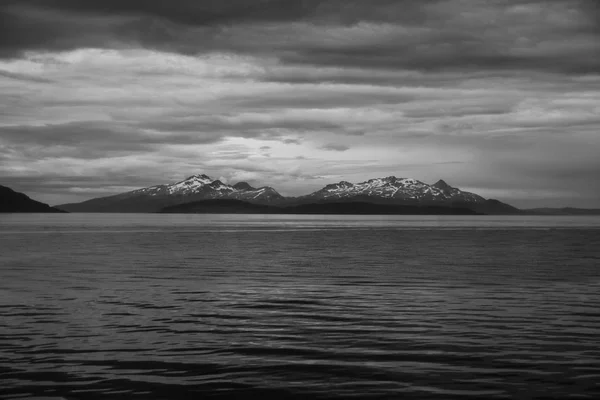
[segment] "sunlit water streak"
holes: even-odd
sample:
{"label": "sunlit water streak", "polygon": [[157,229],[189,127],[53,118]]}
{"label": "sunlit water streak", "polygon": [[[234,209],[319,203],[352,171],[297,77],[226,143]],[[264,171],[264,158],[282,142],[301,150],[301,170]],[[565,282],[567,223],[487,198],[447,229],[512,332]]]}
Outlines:
{"label": "sunlit water streak", "polygon": [[73,214],[69,215],[0,215],[0,398],[47,397],[76,399],[119,398],[259,398],[270,395],[281,398],[490,398],[599,398],[600,390],[600,218],[489,217],[395,217],[104,215]]}

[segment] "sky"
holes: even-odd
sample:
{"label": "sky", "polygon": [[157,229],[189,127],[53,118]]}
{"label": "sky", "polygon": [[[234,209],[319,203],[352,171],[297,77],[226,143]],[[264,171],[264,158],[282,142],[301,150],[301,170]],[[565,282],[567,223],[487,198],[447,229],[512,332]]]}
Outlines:
{"label": "sky", "polygon": [[393,175],[433,183],[442,178],[453,186],[522,207],[561,206],[600,207],[600,0],[169,0],[2,0],[0,7],[0,183],[50,204],[74,202],[180,180],[199,173],[233,184],[244,180],[256,186],[270,185],[286,196],[305,194],[342,180],[354,182]]}

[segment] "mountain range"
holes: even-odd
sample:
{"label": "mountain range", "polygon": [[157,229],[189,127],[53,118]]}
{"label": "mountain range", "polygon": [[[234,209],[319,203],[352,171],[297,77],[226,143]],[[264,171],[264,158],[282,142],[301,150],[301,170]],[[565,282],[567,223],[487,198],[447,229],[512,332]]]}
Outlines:
{"label": "mountain range", "polygon": [[281,204],[286,199],[271,187],[254,188],[245,182],[240,182],[232,186],[217,180],[213,180],[205,174],[191,176],[181,181],[171,184],[153,186],[107,197],[96,198],[80,203],[58,205],[57,208],[72,212],[156,212],[166,207],[202,200],[215,199],[232,199],[244,201],[256,204]]}
{"label": "mountain range", "polygon": [[430,185],[412,178],[399,178],[392,176],[377,178],[354,184],[346,181],[330,184],[315,192],[300,197],[284,197],[271,187],[267,186],[256,188],[245,182],[239,182],[233,185],[229,185],[202,174],[191,176],[181,181],[171,184],[153,186],[111,196],[92,199],[81,203],[63,204],[55,207],[70,212],[158,212],[166,208],[193,202],[208,200],[237,200],[253,204],[280,207],[292,207],[310,204],[359,202],[369,204],[422,207],[441,207],[471,210],[475,213],[494,214],[519,214],[519,209],[496,200],[485,199],[481,196],[451,186],[442,180]]}
{"label": "mountain range", "polygon": [[64,204],[52,207],[47,204],[34,200],[5,186],[0,185],[0,212],[15,212],[52,213],[69,212],[194,213],[333,214],[446,214],[468,215],[472,214],[511,215],[550,215],[554,216],[581,215],[600,215],[600,209],[584,209],[568,207],[550,208],[520,209],[494,199],[486,199],[479,195],[453,187],[442,180],[430,185],[412,178],[398,178],[394,176],[372,179],[354,184],[346,181],[330,184],[315,192],[297,197],[284,197],[271,187],[267,186],[256,188],[245,182],[229,185],[201,173],[172,184],[157,185],[110,196],[97,198],[79,203]]}

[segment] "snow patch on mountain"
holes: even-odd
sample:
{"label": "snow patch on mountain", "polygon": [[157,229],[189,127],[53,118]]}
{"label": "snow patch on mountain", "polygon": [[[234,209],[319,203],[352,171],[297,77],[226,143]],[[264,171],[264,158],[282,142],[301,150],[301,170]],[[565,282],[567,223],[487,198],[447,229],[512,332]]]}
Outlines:
{"label": "snow patch on mountain", "polygon": [[162,196],[167,196],[188,197],[196,199],[202,198],[209,199],[216,199],[220,198],[269,202],[284,198],[271,187],[264,187],[256,189],[245,182],[241,182],[233,186],[226,184],[219,180],[213,180],[207,175],[202,174],[200,175],[193,175],[181,181],[172,184],[164,185],[158,185],[133,191],[122,195],[126,197],[143,196],[149,196],[153,197]]}
{"label": "snow patch on mountain", "polygon": [[327,185],[322,189],[309,195],[301,197],[304,199],[321,200],[328,200],[343,199],[361,196],[384,199],[388,199],[418,201],[446,201],[478,202],[485,201],[482,197],[468,192],[464,192],[457,188],[452,187],[441,180],[434,184],[433,186],[412,178],[398,178],[394,176],[387,177],[370,179],[364,182],[354,184],[344,181],[334,184]]}
{"label": "snow patch on mountain", "polygon": [[208,176],[204,175],[193,175],[184,180],[171,185],[167,185],[167,190],[169,194],[184,194],[193,193],[207,185],[212,183],[212,180]]}

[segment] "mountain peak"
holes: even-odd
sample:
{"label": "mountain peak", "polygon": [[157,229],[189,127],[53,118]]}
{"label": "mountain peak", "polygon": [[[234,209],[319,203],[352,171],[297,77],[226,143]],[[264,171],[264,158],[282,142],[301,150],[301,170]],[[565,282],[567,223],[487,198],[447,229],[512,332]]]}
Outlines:
{"label": "mountain peak", "polygon": [[237,190],[246,190],[244,191],[252,190],[256,190],[256,189],[246,182],[239,182],[232,186]]}
{"label": "mountain peak", "polygon": [[411,185],[420,184],[421,182],[415,179],[411,178],[399,178],[395,176],[386,176],[388,177],[369,179],[368,181],[359,183],[358,185],[367,183],[373,185],[397,186],[398,185]]}
{"label": "mountain peak", "polygon": [[443,180],[441,179],[431,186],[444,190],[447,189],[451,189],[452,187]]}
{"label": "mountain peak", "polygon": [[332,186],[343,187],[348,188],[353,186],[353,184],[347,181],[341,181],[336,184],[332,184]]}
{"label": "mountain peak", "polygon": [[251,190],[266,192],[270,193],[274,193],[278,195],[280,194],[272,187],[268,186],[264,186],[257,189],[254,189],[254,188]]}
{"label": "mountain peak", "polygon": [[189,176],[189,177],[185,179],[185,181],[192,180],[207,180],[212,181],[212,179],[208,176],[204,174],[197,174],[195,175]]}

